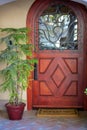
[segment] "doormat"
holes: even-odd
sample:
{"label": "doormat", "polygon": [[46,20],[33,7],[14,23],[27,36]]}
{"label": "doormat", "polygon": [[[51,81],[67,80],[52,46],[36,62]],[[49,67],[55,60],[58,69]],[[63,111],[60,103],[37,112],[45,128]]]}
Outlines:
{"label": "doormat", "polygon": [[65,116],[68,117],[66,116],[74,117],[78,116],[78,110],[76,109],[39,109],[37,112],[37,116],[40,117],[54,117]]}

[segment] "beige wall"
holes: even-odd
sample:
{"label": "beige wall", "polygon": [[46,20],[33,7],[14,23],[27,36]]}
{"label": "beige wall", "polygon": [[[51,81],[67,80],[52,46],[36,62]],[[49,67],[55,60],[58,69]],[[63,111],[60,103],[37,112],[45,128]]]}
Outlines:
{"label": "beige wall", "polygon": [[[27,14],[29,10],[29,9],[35,0],[16,0],[16,2],[14,2],[0,6],[0,28],[6,28],[4,27],[8,28],[9,26],[9,28],[12,27],[17,28],[24,27],[26,26],[26,22]],[[7,100],[8,98],[8,93],[0,93],[0,100]],[[26,100],[26,92],[24,92],[23,99]],[[1,45],[0,47],[1,49]],[[2,107],[1,105],[0,107]]]}
{"label": "beige wall", "polygon": [[16,0],[16,2],[11,2],[13,3],[6,4],[2,6],[0,6],[0,27],[16,27],[14,28],[21,27],[25,27],[26,25],[26,19],[28,11],[31,6],[35,0]]}

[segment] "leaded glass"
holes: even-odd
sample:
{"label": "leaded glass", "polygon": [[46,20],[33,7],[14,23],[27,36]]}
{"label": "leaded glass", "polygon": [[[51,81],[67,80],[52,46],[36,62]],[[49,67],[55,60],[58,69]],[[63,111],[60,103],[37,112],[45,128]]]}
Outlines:
{"label": "leaded glass", "polygon": [[39,49],[42,50],[63,50],[61,49],[66,50],[66,49],[69,50],[76,50],[78,49],[77,38],[77,31],[78,27],[77,20],[76,16],[71,9],[64,5],[60,4],[56,5],[52,5],[45,10],[41,15],[39,18]]}

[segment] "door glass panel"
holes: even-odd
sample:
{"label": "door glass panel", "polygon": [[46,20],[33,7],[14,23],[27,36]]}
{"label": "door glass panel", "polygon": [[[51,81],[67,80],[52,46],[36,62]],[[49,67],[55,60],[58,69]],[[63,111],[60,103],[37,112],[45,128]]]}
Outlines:
{"label": "door glass panel", "polygon": [[41,15],[39,18],[39,49],[42,50],[58,50],[56,49],[61,50],[76,50],[78,49],[77,36],[77,28],[78,30],[77,18],[73,11],[71,9],[64,5],[60,4],[56,5],[52,5],[45,10]]}

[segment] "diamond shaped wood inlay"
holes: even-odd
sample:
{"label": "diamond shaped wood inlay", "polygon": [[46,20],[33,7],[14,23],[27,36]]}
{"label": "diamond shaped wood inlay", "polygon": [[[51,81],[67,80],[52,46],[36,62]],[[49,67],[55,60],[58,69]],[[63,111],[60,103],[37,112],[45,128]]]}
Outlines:
{"label": "diamond shaped wood inlay", "polygon": [[60,85],[61,85],[65,78],[65,76],[61,68],[59,67],[61,66],[57,66],[55,70],[52,75],[52,79],[58,88]]}

